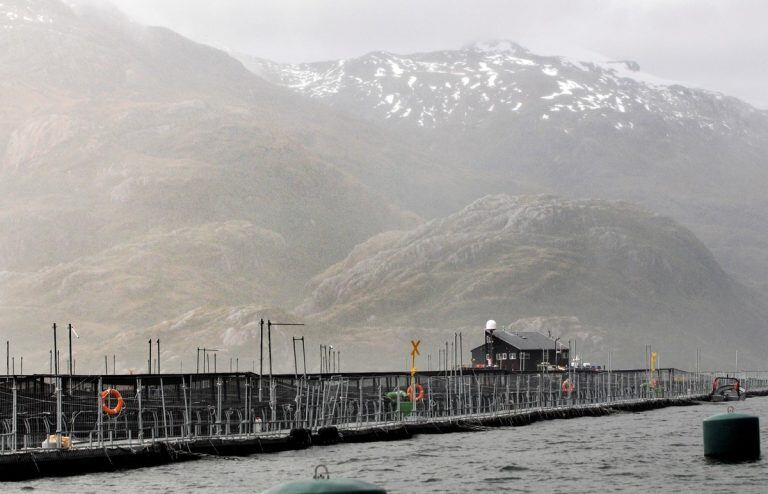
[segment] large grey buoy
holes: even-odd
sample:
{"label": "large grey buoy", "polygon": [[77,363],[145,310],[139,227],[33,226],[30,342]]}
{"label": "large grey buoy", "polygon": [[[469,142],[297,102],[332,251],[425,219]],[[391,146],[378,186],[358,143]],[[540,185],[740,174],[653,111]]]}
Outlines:
{"label": "large grey buoy", "polygon": [[385,490],[379,487],[369,483],[357,480],[347,479],[336,479],[332,480],[297,480],[288,482],[272,488],[262,494],[386,494]]}
{"label": "large grey buoy", "polygon": [[703,421],[704,449],[705,456],[731,461],[754,460],[760,458],[760,441],[759,418],[751,415],[731,412],[732,408],[729,408],[729,413],[719,414],[708,418]]}
{"label": "large grey buoy", "polygon": [[[358,480],[352,479],[330,479],[327,468],[323,465],[318,465],[315,469],[315,473],[312,480],[295,480],[273,487],[261,494],[387,494],[384,489],[373,484]],[[324,473],[319,473],[320,469],[324,469]]]}

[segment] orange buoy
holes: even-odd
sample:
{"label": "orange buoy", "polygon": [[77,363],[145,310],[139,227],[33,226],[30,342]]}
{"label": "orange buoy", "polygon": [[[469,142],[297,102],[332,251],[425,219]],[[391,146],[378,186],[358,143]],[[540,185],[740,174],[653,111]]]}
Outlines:
{"label": "orange buoy", "polygon": [[[102,411],[108,415],[113,416],[119,414],[124,407],[124,401],[122,396],[118,390],[114,388],[109,388],[101,392],[102,406]],[[114,407],[109,407],[106,400],[110,395],[118,401]]]}
{"label": "orange buoy", "polygon": [[415,399],[414,399],[412,387],[410,385],[407,389],[407,395],[411,401],[422,401],[424,395],[424,391],[423,386],[417,383],[415,386],[416,390],[416,394]]}

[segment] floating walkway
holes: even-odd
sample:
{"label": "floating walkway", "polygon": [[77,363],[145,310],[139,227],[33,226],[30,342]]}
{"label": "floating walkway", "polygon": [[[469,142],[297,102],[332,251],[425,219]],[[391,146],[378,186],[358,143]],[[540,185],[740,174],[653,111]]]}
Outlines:
{"label": "floating walkway", "polygon": [[[261,376],[249,373],[217,374],[116,376],[14,376],[0,379],[0,480],[16,480],[150,466],[197,459],[207,455],[242,456],[342,443],[405,440],[415,435],[473,431],[494,427],[521,426],[543,420],[562,419],[692,405],[706,398],[715,373],[691,373],[674,369],[658,370],[651,379],[647,370],[576,373],[515,373],[458,370],[421,374],[416,378],[425,390],[423,399],[414,404],[400,400],[401,395],[390,391],[407,387],[409,374],[357,374],[351,375]],[[768,395],[768,376],[756,373],[740,376],[750,395]]]}

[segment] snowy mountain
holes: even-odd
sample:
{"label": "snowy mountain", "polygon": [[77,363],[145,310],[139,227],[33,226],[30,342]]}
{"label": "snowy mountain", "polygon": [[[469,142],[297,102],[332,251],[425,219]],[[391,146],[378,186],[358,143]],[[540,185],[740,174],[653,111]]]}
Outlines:
{"label": "snowy mountain", "polygon": [[[602,59],[595,55],[573,57],[541,56],[509,41],[473,44],[462,49],[403,55],[375,52],[354,59],[294,65],[240,58],[248,68],[277,84],[346,113],[387,127],[418,143],[409,149],[428,149],[439,163],[469,169],[460,192],[469,191],[473,199],[488,193],[538,194],[551,193],[576,198],[591,197],[640,203],[658,213],[671,216],[699,235],[726,269],[751,285],[768,290],[768,193],[768,114],[732,97],[663,80],[641,72],[635,62]],[[445,190],[445,195],[457,198],[452,208],[437,212],[445,215],[468,202],[454,190]],[[408,205],[423,215],[416,205]]]}
{"label": "snowy mountain", "polygon": [[557,125],[563,120],[596,117],[610,118],[616,130],[632,130],[639,120],[655,117],[682,125],[691,125],[723,133],[750,132],[740,124],[742,118],[755,114],[755,118],[765,117],[763,113],[737,100],[718,93],[691,89],[641,73],[636,62],[600,60],[593,55],[590,61],[538,55],[508,40],[488,43],[477,43],[456,51],[442,51],[409,55],[375,52],[354,59],[293,65],[283,65],[257,60],[246,61],[252,69],[269,79],[302,94],[348,109],[370,118],[384,118],[405,125],[436,127],[447,125],[472,126],[499,115],[533,115]]}

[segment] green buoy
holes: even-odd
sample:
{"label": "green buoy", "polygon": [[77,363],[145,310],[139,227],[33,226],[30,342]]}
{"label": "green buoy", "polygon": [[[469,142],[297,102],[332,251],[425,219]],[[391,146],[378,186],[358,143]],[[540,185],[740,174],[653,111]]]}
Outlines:
{"label": "green buoy", "polygon": [[[384,489],[375,485],[362,481],[351,479],[330,479],[328,475],[328,469],[323,465],[319,465],[315,470],[314,480],[300,480],[292,481],[270,488],[262,494],[387,494]],[[318,471],[321,467],[325,470],[325,474],[319,474]]]}
{"label": "green buoy", "polygon": [[704,449],[705,456],[732,461],[757,460],[760,456],[760,441],[759,418],[751,415],[732,412],[733,408],[729,406],[729,413],[719,414],[708,418],[703,421]]}

